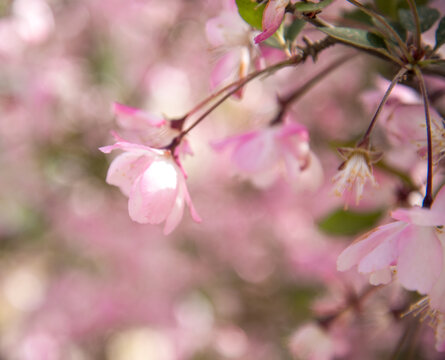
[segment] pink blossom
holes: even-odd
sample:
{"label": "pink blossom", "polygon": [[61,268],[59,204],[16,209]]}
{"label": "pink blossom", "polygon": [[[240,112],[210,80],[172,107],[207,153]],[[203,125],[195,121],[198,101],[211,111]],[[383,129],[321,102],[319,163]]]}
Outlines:
{"label": "pink blossom", "polygon": [[178,130],[171,127],[171,122],[148,113],[140,109],[117,103],[113,103],[113,112],[115,115],[118,126],[124,131],[126,137],[136,142],[148,144],[151,147],[160,148],[169,145],[175,136],[179,134]]}
{"label": "pink blossom", "polygon": [[371,274],[370,282],[374,284],[387,283],[391,280],[391,271],[396,272],[399,281],[404,288],[428,295],[431,308],[443,313],[445,312],[445,236],[441,227],[445,224],[445,187],[443,187],[437,195],[431,209],[416,207],[409,209],[398,209],[392,212],[391,216],[397,221],[381,226],[366,234],[343,251],[340,255],[337,262],[338,270],[345,271],[356,265],[360,273]]}
{"label": "pink blossom", "polygon": [[285,13],[286,6],[289,4],[289,0],[269,0],[264,11],[262,21],[262,33],[255,37],[255,43],[261,42],[265,40],[274,34],[280,26],[283,20]]}
{"label": "pink blossom", "polygon": [[[209,43],[214,47],[214,50],[219,58],[211,74],[211,88],[215,89],[226,81],[231,82],[244,78],[252,69],[260,68],[260,52],[253,42],[253,35],[252,31],[249,27],[240,17],[238,13],[235,11],[224,11],[217,17],[210,19],[206,25],[206,32]],[[238,97],[242,97],[242,89],[234,95]]]}
{"label": "pink blossom", "polygon": [[193,219],[197,222],[201,221],[193,205],[186,186],[185,175],[175,161],[170,151],[151,148],[146,146],[127,142],[117,138],[117,142],[113,145],[100,148],[101,152],[108,153],[115,149],[121,149],[126,151],[114,159],[109,168],[106,180],[109,184],[118,186],[125,195],[129,197],[129,214],[132,220],[141,223],[158,224],[165,221],[164,234],[169,234],[179,223],[183,215],[184,203],[188,205]]}
{"label": "pink blossom", "polygon": [[[419,94],[409,87],[399,84],[393,90],[381,114],[381,124],[389,141],[395,146],[399,147],[402,145],[415,146],[422,157],[426,154],[426,135],[425,112],[423,102]],[[432,121],[432,126],[433,154],[435,162],[439,162],[445,154],[445,131],[443,125],[443,121],[439,113],[432,107],[430,107],[430,113]],[[379,78],[377,82],[377,89],[365,93],[362,98],[370,113],[375,110],[383,95],[389,85],[389,81]]]}
{"label": "pink blossom", "polygon": [[332,181],[335,183],[334,192],[337,196],[341,196],[345,194],[348,199],[354,189],[356,204],[357,206],[362,197],[365,184],[369,180],[373,186],[378,186],[372,173],[372,169],[371,164],[379,160],[381,156],[381,153],[375,152],[360,148],[339,148],[338,151],[345,161],[340,165],[339,172],[333,177]]}
{"label": "pink blossom", "polygon": [[297,359],[320,360],[327,360],[342,357],[346,354],[348,347],[344,340],[345,338],[344,333],[339,336],[337,329],[330,331],[322,327],[313,321],[302,326],[294,332],[290,339],[289,346],[291,352]]}
{"label": "pink blossom", "polygon": [[[243,174],[250,178],[254,184],[260,187],[266,187],[275,182],[280,175],[284,172],[290,179],[294,180],[298,178],[302,171],[306,171],[319,164],[309,149],[309,135],[307,130],[303,125],[296,123],[288,122],[284,124],[271,126],[261,130],[252,131],[244,134],[233,136],[219,142],[214,143],[213,146],[216,150],[224,150],[228,148],[232,149],[232,161],[241,174]],[[312,179],[313,181],[317,182],[321,179]]]}

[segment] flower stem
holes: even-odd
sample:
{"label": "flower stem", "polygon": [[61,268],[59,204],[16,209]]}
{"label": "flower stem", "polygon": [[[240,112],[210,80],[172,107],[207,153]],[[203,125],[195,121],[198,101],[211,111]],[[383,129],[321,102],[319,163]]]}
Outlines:
{"label": "flower stem", "polygon": [[221,98],[215,103],[211,106],[201,115],[186,129],[179,135],[182,138],[203,120],[220,105],[231,96],[235,93],[246,84],[252,80],[259,76],[267,73],[271,73],[280,69],[284,67],[297,64],[301,61],[298,56],[294,56],[285,61],[276,64],[262,70],[256,71],[248,75],[232,85],[230,91],[228,92]]}
{"label": "flower stem", "polygon": [[403,76],[408,70],[402,67],[395,76],[392,81],[390,85],[386,91],[367,129],[361,140],[357,143],[357,147],[363,147],[367,148],[369,145],[369,138],[372,131],[375,125],[376,121],[388,99],[393,89],[397,83]]}
{"label": "flower stem", "polygon": [[418,66],[414,66],[414,71],[419,82],[420,89],[423,99],[425,111],[426,126],[427,134],[427,162],[428,160],[427,178],[426,191],[422,206],[426,208],[430,208],[433,201],[432,193],[433,177],[433,167],[432,144],[431,121],[429,106],[429,102],[426,88],[424,78],[421,71]]}
{"label": "flower stem", "polygon": [[420,53],[421,49],[421,31],[419,15],[414,0],[407,0],[409,6],[414,19],[415,25],[416,26],[415,39],[416,53]]}
{"label": "flower stem", "polygon": [[359,8],[368,15],[380,22],[396,41],[398,44],[403,54],[410,63],[414,60],[408,50],[408,48],[405,43],[400,37],[397,33],[388,23],[384,18],[384,17],[380,15],[374,11],[366,7],[358,1],[354,0],[346,0]]}

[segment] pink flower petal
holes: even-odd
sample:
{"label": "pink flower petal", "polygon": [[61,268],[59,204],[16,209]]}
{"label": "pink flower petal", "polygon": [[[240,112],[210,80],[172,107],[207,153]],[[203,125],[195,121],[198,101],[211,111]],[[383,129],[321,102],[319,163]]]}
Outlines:
{"label": "pink flower petal", "polygon": [[153,160],[153,156],[149,153],[133,152],[126,152],[121,154],[112,161],[107,174],[106,183],[113,185],[118,186],[123,193],[127,196],[129,196],[132,187],[138,176],[140,176],[147,168]]}
{"label": "pink flower petal", "polygon": [[190,213],[192,217],[195,222],[199,223],[202,221],[193,204],[187,188],[186,186],[185,179],[180,177],[179,180],[179,185],[182,189],[183,195],[187,204],[189,207]]}
{"label": "pink flower petal", "polygon": [[255,37],[255,43],[261,42],[273,35],[280,26],[283,20],[285,12],[285,9],[289,2],[289,0],[269,0],[263,14],[262,25],[262,33]]}
{"label": "pink flower petal", "polygon": [[[431,208],[432,211],[440,213],[445,214],[445,186],[443,186],[436,195],[434,199],[434,201]],[[441,224],[444,225],[445,225],[445,224]]]}
{"label": "pink flower petal", "polygon": [[[429,295],[430,297],[430,306],[435,309],[440,311],[445,316],[445,233],[441,233],[437,235],[441,244],[441,262],[442,262],[441,266],[440,275],[433,287]],[[445,323],[443,324],[444,328],[443,338],[444,342],[444,351],[445,349]]]}
{"label": "pink flower petal", "polygon": [[241,53],[237,47],[223,56],[216,64],[211,74],[210,82],[212,90],[218,87],[227,80],[232,81],[236,80],[237,70],[239,67],[241,60]]}
{"label": "pink flower petal", "polygon": [[400,222],[394,222],[379,227],[365,234],[344,250],[339,256],[337,260],[337,269],[340,271],[345,271],[357,264],[370,252],[383,242],[389,236],[400,231],[406,225]]}
{"label": "pink flower petal", "polygon": [[438,206],[433,210],[424,208],[416,207],[409,209],[398,209],[392,212],[391,215],[394,219],[402,221],[420,226],[439,226],[445,224],[445,213],[437,210],[441,208]]}
{"label": "pink flower petal", "polygon": [[408,237],[412,236],[414,226],[408,226],[407,224],[399,223],[400,225],[398,230],[385,235],[385,240],[382,242],[365,256],[361,260],[358,267],[358,271],[361,273],[368,273],[377,271],[388,267],[395,264],[399,254],[399,243]]}
{"label": "pink flower petal", "polygon": [[118,134],[112,131],[112,135],[113,135],[117,141],[115,144],[107,146],[101,147],[100,146],[99,150],[107,154],[116,149],[120,149],[126,151],[141,151],[145,153],[151,153],[155,155],[162,155],[166,151],[154,149],[150,147],[134,143],[128,142],[120,138]]}
{"label": "pink flower petal", "polygon": [[166,120],[161,118],[156,117],[139,109],[130,107],[119,103],[113,103],[113,110],[117,117],[118,122],[121,127],[134,130],[142,130],[148,127],[160,127],[166,124]]}
{"label": "pink flower petal", "polygon": [[247,141],[239,143],[234,150],[232,158],[237,167],[243,171],[253,173],[262,171],[274,166],[278,159],[278,155],[273,136],[273,132],[269,129],[265,129],[265,130],[257,132],[257,136],[252,138]]}
{"label": "pink flower petal", "polygon": [[178,191],[175,202],[171,211],[166,220],[163,233],[167,236],[169,234],[177,227],[183,216],[184,208],[184,192],[182,186],[178,184]]}
{"label": "pink flower petal", "polygon": [[370,275],[369,280],[370,284],[376,286],[384,284],[386,285],[392,281],[392,273],[390,269],[388,268],[384,268],[386,269],[381,269],[374,272]]}
{"label": "pink flower petal", "polygon": [[439,277],[442,266],[442,250],[440,242],[436,234],[436,230],[432,228],[428,228],[412,226],[414,233],[403,239],[404,245],[399,257],[397,267],[398,278],[403,287],[409,290],[417,290],[420,294],[425,294],[429,292]]}
{"label": "pink flower petal", "polygon": [[146,171],[137,178],[130,193],[129,202],[129,213],[131,218],[136,222],[143,223],[157,224],[167,219],[176,201],[178,189],[178,172],[171,160],[156,160],[150,165]]}

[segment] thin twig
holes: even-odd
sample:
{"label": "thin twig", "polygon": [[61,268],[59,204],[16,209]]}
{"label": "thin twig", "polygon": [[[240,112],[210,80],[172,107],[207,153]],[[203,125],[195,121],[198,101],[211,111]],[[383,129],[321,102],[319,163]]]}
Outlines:
{"label": "thin twig", "polygon": [[431,123],[431,119],[429,107],[429,102],[425,83],[424,78],[421,71],[418,66],[414,66],[414,71],[419,82],[420,89],[423,99],[425,111],[426,126],[427,134],[427,159],[428,163],[426,191],[422,206],[426,208],[430,208],[433,201],[432,193],[433,179],[433,165],[432,144]]}
{"label": "thin twig", "polygon": [[421,31],[419,15],[414,1],[412,0],[407,0],[409,6],[414,19],[416,29],[415,38],[416,53],[419,53],[421,50]]}
{"label": "thin twig", "polygon": [[387,31],[391,34],[398,44],[404,56],[411,62],[413,59],[404,41],[400,37],[397,33],[387,22],[383,17],[374,11],[365,7],[364,5],[359,2],[355,0],[346,0],[354,5],[358,7],[364,12],[378,21],[385,27]]}
{"label": "thin twig", "polygon": [[302,85],[295,90],[283,99],[279,98],[280,106],[280,110],[276,117],[271,121],[271,125],[279,123],[282,121],[283,116],[291,104],[305,94],[314,86],[321,80],[325,78],[326,76],[339,67],[344,64],[356,57],[359,54],[349,54],[339,58],[323,69],[308,80]]}
{"label": "thin twig", "polygon": [[401,68],[395,76],[392,81],[390,85],[386,91],[367,129],[361,140],[357,143],[357,147],[368,147],[369,143],[369,138],[372,131],[375,125],[376,121],[388,99],[394,87],[407,71],[405,68]]}

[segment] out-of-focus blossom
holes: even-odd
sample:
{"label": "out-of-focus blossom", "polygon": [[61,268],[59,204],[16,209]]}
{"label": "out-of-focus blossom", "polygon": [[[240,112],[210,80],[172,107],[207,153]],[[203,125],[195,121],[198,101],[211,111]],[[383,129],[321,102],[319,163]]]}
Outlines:
{"label": "out-of-focus blossom", "polygon": [[261,42],[267,39],[275,33],[280,26],[283,20],[285,13],[285,7],[289,4],[290,0],[269,0],[264,11],[262,21],[262,33],[255,37],[255,43]]}
{"label": "out-of-focus blossom", "polygon": [[[216,150],[224,150],[228,148],[232,148],[232,161],[241,174],[249,178],[253,183],[259,187],[267,187],[274,183],[281,174],[285,173],[289,179],[298,181],[298,178],[303,171],[307,171],[319,163],[310,160],[314,157],[309,148],[309,135],[307,130],[303,125],[293,122],[287,122],[287,123],[271,126],[261,130],[252,131],[244,134],[233,136],[221,141],[214,143],[213,146]],[[312,179],[312,181],[320,182],[320,179]]]}
{"label": "out-of-focus blossom", "polygon": [[341,339],[334,336],[327,330],[315,323],[307,323],[294,332],[290,339],[289,346],[291,352],[295,359],[310,360],[327,360],[336,358],[344,355],[347,348],[345,343]]}
{"label": "out-of-focus blossom", "polygon": [[108,153],[115,149],[121,149],[126,151],[114,159],[109,168],[106,181],[112,185],[118,186],[125,195],[129,197],[128,209],[131,219],[139,223],[158,224],[165,221],[164,233],[169,234],[179,223],[183,215],[185,202],[188,205],[193,219],[197,222],[201,221],[193,205],[186,185],[184,173],[177,164],[169,150],[161,150],[142,145],[130,143],[117,138],[117,142],[113,145],[100,148],[104,153]]}
{"label": "out-of-focus blossom", "polygon": [[[236,11],[224,11],[217,17],[210,19],[206,25],[206,33],[209,42],[221,56],[213,69],[210,81],[213,89],[225,82],[232,82],[243,78],[253,69],[260,67],[260,54],[259,50],[252,41],[253,34],[250,28],[240,17]],[[242,88],[234,96],[242,97]]]}
{"label": "out-of-focus blossom", "polygon": [[340,255],[337,262],[338,270],[345,271],[357,264],[359,273],[371,274],[375,277],[370,281],[374,284],[391,282],[391,271],[395,271],[401,285],[408,290],[415,290],[422,294],[427,294],[429,298],[429,305],[432,309],[445,313],[445,238],[442,227],[445,223],[445,187],[443,187],[436,197],[431,209],[417,207],[410,209],[398,209],[392,212],[391,216],[397,221],[381,226],[365,235],[347,248]]}
{"label": "out-of-focus blossom", "polygon": [[16,0],[11,2],[11,12],[10,16],[4,18],[0,18],[0,35],[5,39],[0,46],[0,54],[3,53],[10,55],[18,54],[22,49],[23,45],[32,44],[39,44],[46,41],[54,28],[54,20],[52,12],[50,8],[46,2],[42,0]]}
{"label": "out-of-focus blossom", "polygon": [[137,142],[146,144],[151,147],[158,148],[164,147],[170,144],[174,137],[179,134],[179,130],[171,126],[172,122],[166,120],[155,116],[136,108],[117,103],[113,103],[113,111],[116,117],[118,126],[125,132],[125,138]]}
{"label": "out-of-focus blossom", "polygon": [[365,184],[369,180],[373,186],[376,186],[377,184],[372,173],[372,169],[371,164],[377,161],[381,157],[380,153],[370,151],[360,148],[339,148],[338,151],[345,161],[340,165],[339,169],[340,171],[334,176],[332,180],[335,184],[334,189],[334,193],[338,196],[343,196],[347,192],[347,198],[349,198],[349,192],[353,191],[355,185],[355,200],[357,205],[361,199]]}
{"label": "out-of-focus blossom", "polygon": [[[392,145],[397,146],[403,145],[410,146],[414,146],[422,157],[426,156],[426,148],[427,138],[424,106],[421,97],[412,89],[406,86],[399,84],[392,92],[380,115],[381,119],[379,121],[384,130],[385,134]],[[433,107],[430,107],[430,113],[432,122],[431,127],[432,133],[434,162],[439,162],[445,154],[445,133],[443,119]],[[363,102],[370,112],[374,111],[381,99],[384,93],[389,85],[389,81],[379,78],[377,82],[377,89],[364,93],[362,97]]]}

